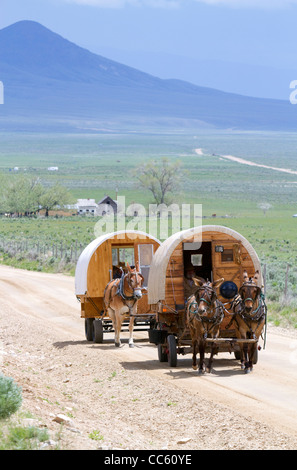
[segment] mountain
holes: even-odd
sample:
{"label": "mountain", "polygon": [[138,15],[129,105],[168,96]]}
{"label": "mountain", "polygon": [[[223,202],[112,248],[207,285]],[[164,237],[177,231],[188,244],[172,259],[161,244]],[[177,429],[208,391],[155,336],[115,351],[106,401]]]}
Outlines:
{"label": "mountain", "polygon": [[110,129],[121,128],[138,129],[145,126],[164,127],[190,127],[250,129],[267,130],[296,130],[297,113],[289,101],[263,99],[248,97],[199,86],[180,80],[164,80],[100,56],[78,46],[36,22],[30,21],[22,21],[0,30],[0,80],[4,83],[5,95],[5,104],[0,106],[0,130],[41,130],[70,131],[101,128]]}
{"label": "mountain", "polygon": [[218,59],[195,58],[159,51],[155,52],[151,52],[144,50],[123,50],[110,47],[106,47],[94,44],[90,44],[90,49],[94,52],[124,63],[130,66],[159,77],[165,79],[174,77],[203,87],[203,86],[221,90],[227,92],[262,98],[288,100],[288,86],[292,80],[292,77],[297,77],[297,67],[292,63],[290,67],[280,64],[268,65],[264,64],[242,63],[239,58],[234,58],[234,61]]}

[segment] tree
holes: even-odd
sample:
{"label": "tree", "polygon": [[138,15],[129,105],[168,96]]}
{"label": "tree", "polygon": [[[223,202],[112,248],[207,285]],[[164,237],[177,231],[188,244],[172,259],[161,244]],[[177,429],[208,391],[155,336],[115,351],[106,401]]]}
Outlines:
{"label": "tree", "polygon": [[4,190],[3,196],[2,205],[7,212],[27,215],[38,211],[38,200],[40,196],[43,191],[43,188],[40,182],[39,178],[32,178],[25,176],[20,176],[12,180],[7,184]]}
{"label": "tree", "polygon": [[5,193],[7,185],[7,182],[4,176],[5,175],[0,174],[0,214],[6,212],[6,200]]}
{"label": "tree", "polygon": [[182,175],[181,164],[180,162],[170,162],[167,158],[163,158],[161,162],[151,161],[138,167],[134,172],[134,175],[138,182],[139,187],[150,191],[153,195],[154,199],[157,204],[169,203],[170,194],[176,193],[179,188]]}
{"label": "tree", "polygon": [[267,211],[273,207],[270,203],[264,202],[262,202],[258,204],[258,207],[263,210],[264,216],[265,216]]}
{"label": "tree", "polygon": [[64,187],[57,183],[56,185],[50,188],[41,195],[39,201],[41,208],[46,210],[45,214],[48,218],[49,211],[59,206],[63,206],[69,203],[71,199],[69,191]]}
{"label": "tree", "polygon": [[27,216],[37,212],[42,209],[45,209],[47,217],[50,210],[58,206],[62,206],[70,202],[71,199],[70,194],[66,188],[58,184],[48,189],[43,186],[38,177],[32,177],[25,175],[15,175],[14,177],[7,181],[4,176],[0,174],[0,213],[7,212],[13,214],[23,215]]}

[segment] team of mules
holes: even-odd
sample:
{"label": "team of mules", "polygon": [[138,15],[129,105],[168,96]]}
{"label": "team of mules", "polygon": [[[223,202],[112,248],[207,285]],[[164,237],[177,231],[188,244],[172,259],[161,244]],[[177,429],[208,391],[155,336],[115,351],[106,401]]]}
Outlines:
{"label": "team of mules", "polygon": [[[225,279],[220,279],[214,282],[193,278],[197,291],[187,300],[186,315],[186,323],[190,331],[193,353],[192,366],[194,370],[198,369],[197,356],[199,352],[199,372],[211,372],[214,356],[218,351],[218,346],[215,340],[219,337],[220,327],[225,314],[224,304],[217,298],[217,289]],[[233,300],[231,307],[232,318],[230,324],[233,323],[236,331],[236,336],[240,341],[241,368],[247,373],[253,370],[253,361],[256,351],[258,340],[263,331],[265,324],[266,308],[261,289],[258,285],[259,277],[258,271],[250,278],[245,270],[243,277],[243,284],[240,288],[238,294]],[[137,312],[137,302],[142,296],[143,283],[144,279],[139,270],[138,264],[133,269],[127,263],[127,273],[123,271],[122,276],[109,282],[105,288],[104,297],[105,311],[112,321],[115,333],[115,346],[121,346],[120,334],[123,321],[129,315],[130,319],[129,326],[129,347],[134,347],[133,336],[134,319]],[[206,367],[205,365],[205,352],[208,345],[210,346],[210,356]]]}
{"label": "team of mules", "polygon": [[[192,365],[194,370],[198,369],[196,356],[199,351],[200,358],[199,367],[199,373],[206,371],[211,372],[213,357],[218,352],[218,347],[215,341],[219,336],[220,330],[220,326],[224,317],[225,308],[223,304],[218,300],[216,290],[223,281],[223,278],[213,283],[199,279],[193,278],[194,282],[197,287],[197,292],[188,299],[186,313],[186,321],[191,335],[193,354],[193,360]],[[253,277],[249,277],[246,270],[243,275],[244,280],[238,294],[231,304],[232,319],[229,325],[233,322],[236,332],[236,336],[240,341],[241,366],[245,373],[252,371],[253,367],[253,358],[255,357],[258,340],[264,329],[266,313],[266,308],[261,289],[258,285],[259,275],[258,270]],[[204,360],[207,343],[210,344],[211,352],[207,367],[205,367]],[[245,343],[244,340],[250,340]]]}
{"label": "team of mules", "polygon": [[144,279],[142,275],[139,271],[139,266],[137,262],[136,267],[131,268],[127,262],[127,272],[123,272],[121,278],[117,278],[109,282],[106,287],[104,293],[104,303],[105,311],[112,321],[113,326],[115,333],[115,346],[119,348],[121,344],[120,335],[122,324],[128,313],[130,317],[129,328],[129,347],[134,347],[133,336],[133,332],[135,316],[137,312],[137,302],[142,296],[142,291]]}

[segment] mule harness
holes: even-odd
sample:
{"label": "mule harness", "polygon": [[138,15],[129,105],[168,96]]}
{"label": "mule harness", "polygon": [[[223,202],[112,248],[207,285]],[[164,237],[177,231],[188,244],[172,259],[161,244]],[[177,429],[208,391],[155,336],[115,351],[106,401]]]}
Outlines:
{"label": "mule harness", "polygon": [[[124,281],[125,273],[123,272],[119,283],[117,288],[116,295],[118,295],[122,297],[122,298],[125,302],[124,302],[129,311],[130,314],[138,299],[134,296],[134,294],[131,296],[127,296],[124,292]],[[114,279],[110,281],[109,282],[105,288],[104,293],[104,297],[108,286],[113,282],[114,282]],[[132,306],[129,306],[126,302],[127,301],[134,301]]]}
{"label": "mule harness", "polygon": [[121,275],[119,286],[118,284],[118,286],[116,294],[121,296],[123,299],[128,301],[131,300],[136,300],[134,294],[131,296],[127,296],[124,292],[124,279],[125,275],[123,271],[122,277]]}
{"label": "mule harness", "polygon": [[[206,317],[199,314],[198,305],[201,301],[205,302],[210,309],[213,304],[203,297],[196,299],[189,304],[189,313],[192,314],[192,318],[190,318],[190,321],[193,322],[194,318],[200,322],[201,322],[202,326],[204,330],[204,339],[206,339],[208,335],[216,326],[220,325],[224,317],[224,311],[225,309],[223,303],[216,298],[215,302],[217,305],[212,309],[216,311],[212,317]],[[215,294],[215,292],[211,287],[206,288],[210,290]],[[210,328],[205,327],[205,323],[206,324],[210,325]]]}
{"label": "mule harness", "polygon": [[[134,291],[132,295],[133,296],[127,296],[124,291],[124,280],[125,274],[124,271],[120,279],[120,282],[117,289],[116,295],[120,295],[124,301],[124,302],[126,306],[129,310],[129,314],[131,315],[131,313],[138,299],[137,298],[134,294]],[[126,303],[128,301],[133,301],[133,303],[131,306]],[[138,274],[140,273],[135,273]]]}
{"label": "mule harness", "polygon": [[[259,325],[265,316],[265,324],[267,321],[267,307],[264,294],[261,292],[259,296],[255,299],[250,298],[242,299],[240,295],[237,295],[232,302],[231,307],[232,308],[240,307],[238,311],[233,314],[230,322],[226,327],[226,329],[229,329],[233,321],[236,321],[237,314],[244,322],[249,329],[249,331],[254,340],[255,338],[255,332]],[[258,307],[250,313],[246,313],[245,302],[250,301],[254,304],[256,301],[259,297]],[[256,322],[257,324],[255,330],[252,329],[251,322]],[[265,344],[266,342],[266,330],[265,332]]]}

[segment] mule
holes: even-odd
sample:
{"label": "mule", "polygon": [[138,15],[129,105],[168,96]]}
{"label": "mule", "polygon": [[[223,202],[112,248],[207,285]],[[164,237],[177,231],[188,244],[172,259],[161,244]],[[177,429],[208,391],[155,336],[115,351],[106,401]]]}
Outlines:
{"label": "mule", "polygon": [[232,304],[233,318],[237,338],[242,340],[246,339],[255,340],[254,342],[248,343],[239,343],[240,347],[241,368],[246,374],[252,371],[255,358],[257,354],[258,340],[263,331],[266,321],[266,317],[267,311],[265,302],[261,287],[258,286],[259,278],[259,271],[256,271],[253,277],[249,277],[246,271],[243,274],[243,285],[239,290],[239,294]]}
{"label": "mule", "polygon": [[107,285],[104,292],[104,301],[105,313],[111,318],[115,334],[114,340],[116,347],[120,347],[121,343],[120,337],[121,327],[124,320],[127,316],[128,313],[130,317],[129,328],[129,347],[134,347],[133,335],[134,323],[134,316],[137,312],[137,301],[142,298],[142,293],[144,278],[139,271],[139,266],[138,262],[133,270],[127,262],[128,272],[122,274],[121,278],[110,281]]}
{"label": "mule", "polygon": [[217,295],[215,290],[224,280],[223,278],[212,283],[208,281],[206,282],[200,279],[193,278],[197,289],[196,293],[189,298],[187,303],[186,316],[187,324],[189,328],[192,342],[193,353],[192,366],[194,370],[198,370],[197,359],[197,353],[199,352],[200,359],[199,362],[199,374],[205,371],[210,373],[212,368],[213,358],[218,351],[218,347],[215,342],[210,343],[211,351],[207,367],[205,367],[204,358],[207,343],[205,339],[209,338],[216,339],[219,334],[220,325],[224,317],[224,313],[223,304],[217,299]]}

